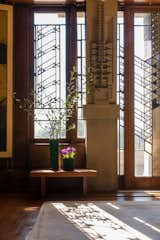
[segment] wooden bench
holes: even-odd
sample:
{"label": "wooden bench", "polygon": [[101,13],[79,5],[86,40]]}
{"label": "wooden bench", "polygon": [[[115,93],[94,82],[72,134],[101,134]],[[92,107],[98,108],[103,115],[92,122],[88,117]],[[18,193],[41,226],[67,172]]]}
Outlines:
{"label": "wooden bench", "polygon": [[56,171],[50,170],[34,170],[30,171],[30,177],[37,178],[41,178],[41,196],[44,197],[46,193],[46,178],[52,178],[56,177],[64,178],[62,177],[68,178],[68,177],[72,178],[77,177],[81,177],[83,180],[83,194],[86,195],[87,193],[87,177],[94,177],[97,175],[97,171],[96,170],[88,169],[76,169],[73,171],[68,171],[60,170]]}

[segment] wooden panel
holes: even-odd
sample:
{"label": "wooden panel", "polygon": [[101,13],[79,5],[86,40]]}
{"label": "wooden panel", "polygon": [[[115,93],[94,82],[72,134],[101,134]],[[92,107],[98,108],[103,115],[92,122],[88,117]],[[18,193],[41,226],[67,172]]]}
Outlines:
{"label": "wooden panel", "polygon": [[[31,31],[30,20],[30,11],[29,7],[15,6],[14,11],[14,60],[15,58],[14,65],[14,90],[16,93],[18,98],[24,98],[27,94],[29,86],[30,74],[30,35]],[[15,106],[14,111],[14,166],[17,168],[26,168],[28,159],[28,121],[27,116],[24,112],[19,110],[17,106]]]}
{"label": "wooden panel", "polygon": [[160,176],[160,137],[159,139],[160,133],[160,107],[159,107],[153,110],[153,176]]}
{"label": "wooden panel", "polygon": [[[30,144],[29,147],[29,169],[40,169],[44,168],[45,169],[50,167],[50,157],[49,150],[49,146],[50,145],[42,143],[44,144]],[[85,168],[86,166],[85,146],[83,143],[78,143],[73,145],[77,150],[76,157],[75,167],[78,168]],[[64,144],[60,147],[63,148],[67,146],[69,145],[64,145]],[[61,163],[60,164],[61,166]]]}
{"label": "wooden panel", "polygon": [[132,184],[132,189],[154,189],[158,190],[160,185],[160,178],[158,177],[136,177],[138,178],[134,178]]}

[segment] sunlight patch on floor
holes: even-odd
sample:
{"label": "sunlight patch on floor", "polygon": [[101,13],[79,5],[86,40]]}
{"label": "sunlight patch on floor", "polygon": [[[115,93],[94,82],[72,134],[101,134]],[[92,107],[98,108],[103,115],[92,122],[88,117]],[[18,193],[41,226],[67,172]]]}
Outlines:
{"label": "sunlight patch on floor", "polygon": [[93,203],[89,203],[85,204],[81,203],[75,203],[75,204],[71,206],[63,203],[52,203],[53,206],[71,222],[82,232],[91,240],[95,239],[98,240],[114,240],[112,239],[121,240],[151,240],[151,238],[150,238],[133,228],[129,226],[125,223],[120,220],[109,213],[105,211]]}
{"label": "sunlight patch on floor", "polygon": [[106,204],[113,208],[119,210],[120,208],[114,204],[109,202]]}
{"label": "sunlight patch on floor", "polygon": [[150,224],[143,220],[137,217],[132,218],[143,224],[147,226],[148,228],[149,226],[152,230],[156,230],[155,231],[160,233],[160,229],[156,227],[151,224]]}

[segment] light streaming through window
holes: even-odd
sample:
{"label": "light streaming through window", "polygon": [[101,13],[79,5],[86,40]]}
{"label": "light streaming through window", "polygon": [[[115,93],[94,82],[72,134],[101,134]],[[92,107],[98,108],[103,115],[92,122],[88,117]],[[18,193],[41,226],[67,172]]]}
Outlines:
{"label": "light streaming through window", "polygon": [[[68,49],[67,44],[70,45],[69,41],[77,43],[77,53],[73,53],[77,56],[77,62],[74,64],[77,65],[77,88],[78,94],[77,117],[77,138],[85,138],[85,122],[83,119],[83,105],[86,104],[86,43],[85,20],[85,12],[79,11],[75,20],[77,23],[77,39],[69,34],[70,25],[66,24],[66,16],[65,12],[49,13],[34,13],[34,72],[35,108],[34,131],[34,138],[41,139],[49,138],[49,133],[45,130],[50,129],[49,122],[46,117],[46,114],[50,108],[54,109],[54,120],[58,122],[60,114],[65,111],[66,93],[67,92],[66,87],[69,81],[68,76],[69,76],[70,60],[73,56],[65,55]],[[65,119],[61,122],[61,134],[57,138],[67,138],[66,129],[66,122]],[[49,106],[51,99],[57,99],[57,102],[52,102],[52,106]]]}
{"label": "light streaming through window", "polygon": [[[35,112],[34,137],[42,139],[45,138],[49,138],[49,133],[46,129],[50,129],[49,122],[46,115],[50,107],[54,108],[54,113],[55,113],[53,117],[55,121],[58,121],[59,115],[60,112],[64,111],[64,106],[66,99],[66,39],[66,26],[65,13],[35,13],[34,16],[34,69],[35,103]],[[59,138],[66,138],[66,122],[61,122],[61,133]],[[56,101],[51,103],[51,99],[57,99]]]}
{"label": "light streaming through window", "polygon": [[78,116],[77,125],[78,134],[77,132],[78,138],[84,138],[86,134],[85,131],[85,122],[83,119],[83,105],[86,104],[86,41],[85,22],[85,13],[83,12],[77,12],[77,60],[78,80]]}

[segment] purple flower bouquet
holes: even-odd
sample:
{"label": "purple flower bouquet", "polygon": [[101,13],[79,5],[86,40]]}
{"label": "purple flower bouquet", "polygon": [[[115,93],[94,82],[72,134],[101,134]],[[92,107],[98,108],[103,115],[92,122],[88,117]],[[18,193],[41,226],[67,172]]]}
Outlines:
{"label": "purple flower bouquet", "polygon": [[70,147],[70,146],[66,148],[65,148],[60,151],[62,156],[62,166],[63,170],[69,171],[73,171],[74,167],[74,160],[76,153],[76,149],[74,147]]}
{"label": "purple flower bouquet", "polygon": [[70,147],[69,145],[69,147],[62,149],[61,152],[63,158],[74,158],[76,153],[76,149],[74,147]]}

